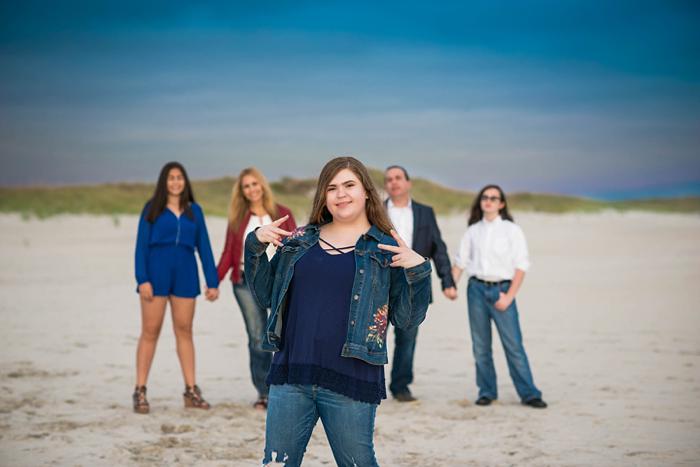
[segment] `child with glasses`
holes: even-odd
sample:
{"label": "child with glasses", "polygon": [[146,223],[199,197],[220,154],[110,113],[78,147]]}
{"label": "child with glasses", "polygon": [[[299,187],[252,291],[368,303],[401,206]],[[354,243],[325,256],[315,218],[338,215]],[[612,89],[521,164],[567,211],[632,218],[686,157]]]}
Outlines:
{"label": "child with glasses", "polygon": [[530,264],[525,237],[520,227],[514,223],[508,209],[506,197],[502,189],[496,185],[486,185],[479,193],[473,202],[467,230],[462,238],[452,271],[455,284],[466,268],[469,279],[467,292],[468,310],[479,395],[476,405],[487,406],[498,397],[496,375],[492,355],[491,321],[495,323],[505,352],[510,374],[522,403],[534,408],[547,408],[540,391],[535,385],[523,343],[515,298]]}

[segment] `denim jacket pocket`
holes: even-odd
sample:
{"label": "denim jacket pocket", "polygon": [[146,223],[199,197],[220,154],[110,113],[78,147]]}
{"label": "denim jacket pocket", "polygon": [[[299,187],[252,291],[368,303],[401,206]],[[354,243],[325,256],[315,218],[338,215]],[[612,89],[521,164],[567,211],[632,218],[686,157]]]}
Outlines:
{"label": "denim jacket pocket", "polygon": [[369,253],[370,258],[378,263],[380,267],[385,268],[389,267],[391,263],[391,253],[386,253],[379,251],[373,251]]}
{"label": "denim jacket pocket", "polygon": [[279,261],[277,269],[277,274],[276,281],[283,281],[285,276],[288,272],[290,268],[293,261],[297,256],[302,247],[297,244],[286,244],[277,250],[276,254],[279,255]]}
{"label": "denim jacket pocket", "polygon": [[389,276],[390,272],[391,257],[390,254],[372,251],[369,254],[372,271],[372,287],[371,291],[372,297],[372,303],[378,306],[387,302],[387,299],[390,282]]}
{"label": "denim jacket pocket", "polygon": [[282,246],[279,252],[283,254],[287,254],[296,253],[301,247],[298,245],[285,244],[287,245]]}
{"label": "denim jacket pocket", "polygon": [[391,252],[386,252],[379,250],[381,251],[370,251],[368,256],[378,263],[384,268],[388,267],[391,263]]}

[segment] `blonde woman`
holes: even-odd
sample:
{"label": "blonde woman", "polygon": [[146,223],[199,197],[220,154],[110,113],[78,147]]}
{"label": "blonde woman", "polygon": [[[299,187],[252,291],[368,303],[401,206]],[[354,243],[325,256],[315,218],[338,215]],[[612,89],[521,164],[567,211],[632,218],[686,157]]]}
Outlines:
{"label": "blonde woman", "polygon": [[[264,175],[257,168],[249,167],[241,171],[233,188],[229,209],[228,224],[225,246],[217,267],[220,282],[231,269],[230,278],[232,282],[234,295],[243,316],[248,336],[251,378],[259,396],[253,406],[262,410],[266,409],[269,389],[265,381],[271,362],[271,354],[262,350],[261,342],[267,317],[267,310],[256,303],[252,296],[243,273],[243,243],[246,235],[260,226],[271,223],[273,219],[288,215],[284,228],[294,230],[296,226],[290,209],[275,203],[274,196]],[[275,249],[272,245],[266,253],[271,257]]]}

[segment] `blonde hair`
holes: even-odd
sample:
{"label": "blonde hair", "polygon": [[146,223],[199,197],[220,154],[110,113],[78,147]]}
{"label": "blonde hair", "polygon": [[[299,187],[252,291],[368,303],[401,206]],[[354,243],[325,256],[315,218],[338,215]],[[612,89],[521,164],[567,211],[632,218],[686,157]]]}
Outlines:
{"label": "blonde hair", "polygon": [[250,209],[250,204],[243,193],[242,182],[243,178],[249,175],[254,177],[258,181],[262,188],[263,192],[263,207],[274,220],[278,214],[274,196],[267,180],[263,174],[256,167],[249,167],[243,169],[239,174],[237,179],[232,189],[231,201],[229,206],[228,215],[229,224],[233,231],[238,229],[245,216]]}
{"label": "blonde hair", "polygon": [[368,197],[365,206],[366,215],[369,222],[387,234],[393,228],[377,190],[366,168],[360,161],[353,157],[337,157],[326,163],[319,176],[311,214],[308,223],[321,225],[332,221],[332,217],[326,206],[326,191],[333,178],[343,169],[348,169],[356,175],[362,184]]}

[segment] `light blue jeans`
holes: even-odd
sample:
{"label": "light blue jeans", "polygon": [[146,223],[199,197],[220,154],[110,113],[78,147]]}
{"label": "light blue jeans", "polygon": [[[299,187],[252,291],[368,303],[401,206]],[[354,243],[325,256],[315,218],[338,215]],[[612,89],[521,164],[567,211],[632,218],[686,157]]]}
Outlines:
{"label": "light blue jeans", "polygon": [[506,293],[511,283],[505,283],[498,285],[487,285],[470,277],[467,293],[469,319],[473,348],[473,353],[476,364],[476,378],[479,391],[479,397],[487,397],[493,400],[498,399],[497,382],[492,353],[492,334],[491,321],[495,322],[505,353],[510,375],[521,401],[526,402],[535,398],[541,398],[541,393],[534,383],[527,356],[524,348],[515,299],[505,311],[497,311],[493,304],[498,300],[500,292]]}
{"label": "light blue jeans", "polygon": [[257,303],[254,299],[246,283],[245,277],[242,273],[242,282],[239,284],[233,284],[233,292],[243,316],[248,336],[248,343],[251,378],[259,396],[264,397],[268,395],[269,390],[265,381],[270,368],[273,353],[262,350],[262,341],[267,319],[267,310],[259,307]]}
{"label": "light blue jeans", "polygon": [[314,427],[320,417],[337,465],[341,467],[352,466],[371,467],[378,466],[375,456],[373,444],[374,423],[377,405],[354,400],[342,395],[315,385],[284,385],[271,385],[267,415],[265,448],[263,464],[278,462],[284,462],[285,467],[296,467],[301,465],[306,448]]}

